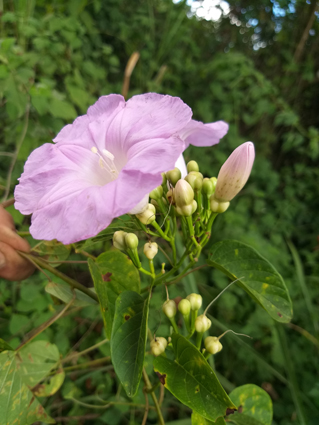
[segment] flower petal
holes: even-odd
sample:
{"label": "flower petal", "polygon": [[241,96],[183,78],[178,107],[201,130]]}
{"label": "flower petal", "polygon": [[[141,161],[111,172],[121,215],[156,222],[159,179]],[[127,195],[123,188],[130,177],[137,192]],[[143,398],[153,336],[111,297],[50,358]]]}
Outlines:
{"label": "flower petal", "polygon": [[190,144],[197,146],[211,146],[219,143],[220,139],[225,136],[229,128],[228,124],[223,121],[219,121],[212,123],[205,124],[199,121],[191,120],[188,124],[182,131],[180,134],[181,138],[186,142],[187,146]]}

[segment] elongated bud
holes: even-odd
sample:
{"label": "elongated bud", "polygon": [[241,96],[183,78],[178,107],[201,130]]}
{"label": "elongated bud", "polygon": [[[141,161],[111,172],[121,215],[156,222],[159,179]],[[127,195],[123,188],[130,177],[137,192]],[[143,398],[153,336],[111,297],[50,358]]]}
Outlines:
{"label": "elongated bud", "polygon": [[137,214],[136,216],[143,224],[147,225],[152,223],[156,218],[155,213],[156,213],[156,209],[154,205],[150,204],[148,204],[147,209],[143,212],[141,214]]}
{"label": "elongated bud", "polygon": [[211,211],[217,213],[221,213],[225,212],[228,208],[230,204],[230,202],[221,202],[216,200],[215,194],[212,194],[210,198],[210,205]]}
{"label": "elongated bud", "polygon": [[168,300],[163,304],[162,309],[164,313],[169,319],[173,318],[176,314],[177,310],[176,308],[176,304],[174,300]]}
{"label": "elongated bud", "polygon": [[151,341],[150,345],[151,351],[154,356],[158,356],[165,352],[165,350],[167,346],[167,341],[165,338],[161,337],[157,337]]}
{"label": "elongated bud", "polygon": [[178,307],[178,309],[183,316],[188,316],[191,310],[191,304],[189,300],[187,299],[183,299],[179,302]]}
{"label": "elongated bud", "polygon": [[220,202],[229,202],[239,193],[246,183],[250,175],[255,156],[254,144],[251,142],[246,142],[235,149],[220,169],[217,179],[215,194],[215,199]]}
{"label": "elongated bud", "polygon": [[114,247],[120,250],[125,251],[126,249],[125,237],[127,234],[127,232],[121,231],[116,231],[113,236],[113,243]]}
{"label": "elongated bud", "polygon": [[189,295],[185,298],[190,301],[191,306],[191,310],[194,311],[195,311],[199,310],[202,305],[202,299],[201,295],[194,293],[193,293]]}
{"label": "elongated bud", "polygon": [[158,187],[154,189],[154,190],[150,192],[149,197],[152,199],[156,199],[154,200],[161,199],[163,195],[163,188],[162,186],[158,186]]}
{"label": "elongated bud", "polygon": [[195,329],[198,333],[202,333],[206,331],[211,327],[211,323],[210,319],[206,318],[208,317],[204,315],[201,315],[197,317],[195,321]]}
{"label": "elongated bud", "polygon": [[158,252],[158,246],[156,242],[146,242],[144,246],[144,253],[146,257],[150,260],[154,260],[153,259],[156,255]]}
{"label": "elongated bud", "polygon": [[192,171],[198,172],[199,171],[199,167],[197,162],[193,160],[189,162],[188,161],[187,168],[187,172],[190,173]]}
{"label": "elongated bud", "polygon": [[206,338],[205,337],[204,343],[206,350],[211,354],[215,354],[221,351],[223,347],[218,338],[214,336],[210,336]]}
{"label": "elongated bud", "polygon": [[181,208],[182,207],[191,205],[194,199],[194,192],[192,188],[188,182],[184,180],[179,180],[175,186],[174,195],[176,205]]}
{"label": "elongated bud", "polygon": [[127,233],[125,236],[125,241],[126,247],[133,250],[137,248],[138,247],[138,243],[139,241],[137,236],[133,233]]}
{"label": "elongated bud", "polygon": [[190,205],[186,205],[182,207],[176,206],[176,211],[178,215],[188,217],[190,216],[196,211],[197,207],[197,203],[194,199]]}
{"label": "elongated bud", "polygon": [[168,171],[166,174],[166,178],[171,182],[173,186],[175,186],[177,182],[181,179],[181,172],[177,167],[172,170]]}

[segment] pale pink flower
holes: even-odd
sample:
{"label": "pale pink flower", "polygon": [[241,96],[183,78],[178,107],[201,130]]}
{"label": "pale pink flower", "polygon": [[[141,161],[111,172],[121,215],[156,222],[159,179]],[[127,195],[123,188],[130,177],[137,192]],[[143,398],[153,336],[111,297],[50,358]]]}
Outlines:
{"label": "pale pink flower", "polygon": [[251,142],[246,142],[235,149],[222,166],[219,172],[215,191],[214,195],[214,199],[219,202],[229,202],[239,193],[246,183],[250,175],[254,161],[255,155],[254,144]]}
{"label": "pale pink flower", "polygon": [[16,207],[22,214],[33,214],[30,232],[34,238],[49,240],[56,239],[67,244],[94,236],[109,225],[114,218],[129,212],[139,213],[148,201],[148,193],[162,183],[161,173],[173,169],[179,156],[190,143],[199,146],[206,146],[215,144],[227,133],[228,125],[221,121],[209,124],[192,121],[192,110],[178,98],[150,93],[136,96],[126,102],[122,96],[113,94],[101,97],[88,111],[86,115],[78,117],[73,123],[64,127],[54,140],[55,144],[46,144],[33,151],[27,161],[19,184],[15,190]]}

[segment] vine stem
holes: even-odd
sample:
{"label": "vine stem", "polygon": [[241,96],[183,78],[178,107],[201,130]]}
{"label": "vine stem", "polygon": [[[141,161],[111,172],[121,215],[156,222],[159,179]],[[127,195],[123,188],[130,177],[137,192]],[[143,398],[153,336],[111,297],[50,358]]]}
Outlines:
{"label": "vine stem", "polygon": [[98,348],[108,342],[109,342],[109,339],[104,339],[96,344],[80,352],[76,353],[72,353],[68,356],[66,358],[62,359],[61,363],[63,364],[72,360],[75,358],[82,356]]}
{"label": "vine stem", "polygon": [[36,264],[42,268],[43,268],[49,271],[56,276],[60,278],[70,285],[72,288],[77,289],[82,292],[84,293],[96,301],[99,302],[97,295],[92,291],[88,288],[61,272],[57,270],[53,267],[49,265],[46,261],[38,257],[26,253],[21,251],[17,251],[21,256],[25,258],[31,262]]}
{"label": "vine stem", "polygon": [[[159,422],[160,425],[165,425],[165,424],[160,407],[154,391],[151,391],[150,393],[152,397],[154,403],[155,409],[157,413]],[[147,390],[151,390],[152,388],[152,386],[147,374],[147,373],[144,367],[143,370],[143,379],[145,383]]]}

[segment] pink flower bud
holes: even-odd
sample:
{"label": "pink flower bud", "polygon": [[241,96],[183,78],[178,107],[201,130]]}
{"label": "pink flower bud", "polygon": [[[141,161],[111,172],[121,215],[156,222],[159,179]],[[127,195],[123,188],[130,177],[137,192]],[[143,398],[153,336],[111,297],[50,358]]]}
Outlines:
{"label": "pink flower bud", "polygon": [[217,201],[222,202],[229,202],[239,193],[246,183],[250,175],[255,156],[254,144],[251,142],[246,142],[235,149],[220,169],[217,180],[216,188],[214,196]]}

